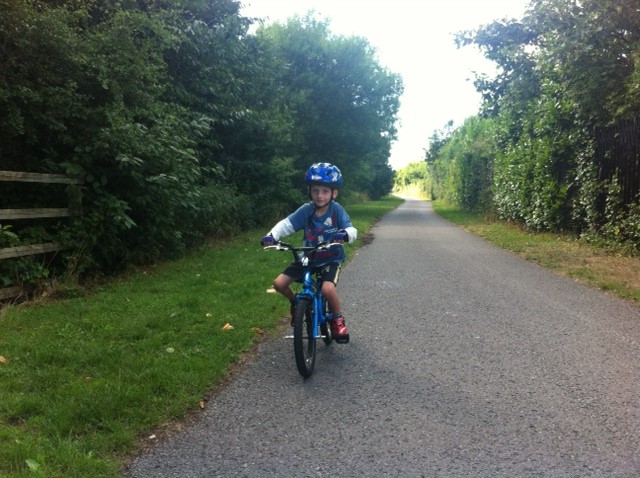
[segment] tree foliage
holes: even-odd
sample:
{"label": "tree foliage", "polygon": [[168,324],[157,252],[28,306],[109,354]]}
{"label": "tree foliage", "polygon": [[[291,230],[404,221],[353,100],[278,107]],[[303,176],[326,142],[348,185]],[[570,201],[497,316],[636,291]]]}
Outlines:
{"label": "tree foliage", "polygon": [[[127,1],[52,0],[46,1],[0,0],[0,169],[68,174],[82,181],[82,215],[60,225],[57,235],[69,245],[76,271],[116,271],[133,262],[147,262],[175,254],[213,234],[227,234],[274,220],[303,200],[302,173],[312,161],[333,161],[343,169],[348,190],[377,197],[390,191],[392,174],[387,161],[396,132],[395,125],[402,85],[399,77],[380,66],[370,45],[362,38],[333,36],[327,22],[309,16],[249,32],[253,20],[241,16],[238,0]],[[6,185],[4,199],[18,194],[17,185]],[[21,224],[11,224],[14,236],[20,237]]]}
{"label": "tree foliage", "polygon": [[446,129],[435,133],[432,137],[430,147],[427,152],[426,159],[431,181],[431,196],[435,199],[443,199],[447,201],[460,204],[464,208],[475,211],[487,209],[487,201],[491,194],[492,162],[495,152],[495,146],[492,141],[495,128],[493,120],[474,117],[466,120],[460,128],[453,130],[450,122]]}

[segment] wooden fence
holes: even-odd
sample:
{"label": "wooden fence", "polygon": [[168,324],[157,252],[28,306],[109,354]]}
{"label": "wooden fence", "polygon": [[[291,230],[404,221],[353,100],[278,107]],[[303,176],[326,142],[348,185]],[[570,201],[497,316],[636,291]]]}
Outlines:
{"label": "wooden fence", "polygon": [[[71,207],[73,202],[69,197],[68,208],[40,208],[0,209],[0,221],[9,221],[33,219],[63,218],[79,213],[79,206]],[[0,171],[0,182],[38,183],[70,185],[78,185],[82,182],[64,175],[9,171]],[[46,242],[37,244],[0,248],[0,260],[59,251],[63,248],[58,242]],[[21,288],[16,286],[0,289],[0,300],[16,296],[21,292]]]}
{"label": "wooden fence", "polygon": [[621,188],[621,198],[624,204],[628,204],[634,201],[640,192],[640,115],[636,117],[620,121],[616,125],[596,130],[596,160],[599,164],[599,179],[604,180],[616,179]]}

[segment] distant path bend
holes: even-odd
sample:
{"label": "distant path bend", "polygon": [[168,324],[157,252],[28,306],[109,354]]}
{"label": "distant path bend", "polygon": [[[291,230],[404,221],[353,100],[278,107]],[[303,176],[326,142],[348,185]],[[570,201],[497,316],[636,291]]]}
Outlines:
{"label": "distant path bend", "polygon": [[492,246],[433,214],[429,202],[408,200],[373,227],[374,242],[359,249],[342,273],[339,288],[352,339],[350,345],[320,345],[315,374],[304,382],[296,371],[291,344],[279,337],[262,344],[258,355],[209,406],[198,423],[137,459],[128,472],[131,477],[360,477],[463,477],[640,477],[640,308],[569,280]]}

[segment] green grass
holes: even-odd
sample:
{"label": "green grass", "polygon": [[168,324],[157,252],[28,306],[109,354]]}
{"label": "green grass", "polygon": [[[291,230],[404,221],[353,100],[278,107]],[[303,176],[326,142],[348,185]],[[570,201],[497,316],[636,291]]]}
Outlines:
{"label": "green grass", "polygon": [[455,207],[439,201],[433,201],[433,207],[438,214],[456,224],[504,249],[509,250],[531,261],[553,270],[558,273],[609,292],[620,297],[640,302],[640,258],[626,255],[620,251],[594,245],[567,234],[527,231],[514,224],[485,217],[484,215],[465,212]]}
{"label": "green grass", "polygon": [[[117,477],[125,457],[136,450],[142,437],[197,408],[234,363],[263,337],[277,329],[288,309],[283,298],[266,292],[272,279],[290,260],[289,255],[264,252],[258,242],[264,230],[248,232],[228,242],[211,244],[175,262],[165,263],[134,272],[76,297],[5,307],[0,312],[0,475],[7,478],[28,477]],[[393,197],[347,207],[352,219],[361,234],[383,213],[397,206],[401,201]]]}

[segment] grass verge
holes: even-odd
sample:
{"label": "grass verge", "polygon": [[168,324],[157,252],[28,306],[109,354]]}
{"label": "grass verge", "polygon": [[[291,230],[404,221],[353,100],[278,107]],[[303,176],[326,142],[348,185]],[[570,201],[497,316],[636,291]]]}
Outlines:
{"label": "grass verge", "polygon": [[617,250],[598,247],[566,234],[527,231],[511,223],[487,219],[481,214],[468,213],[439,201],[433,201],[433,206],[435,211],[444,218],[463,227],[470,232],[486,239],[499,247],[512,251],[524,258],[585,284],[605,290],[614,295],[640,302],[640,258],[628,256]]}
{"label": "grass verge", "polygon": [[[291,260],[286,254],[266,254],[258,244],[263,230],[248,232],[226,243],[216,242],[174,262],[165,263],[134,272],[77,297],[6,307],[0,311],[0,475],[7,478],[66,477],[117,477],[126,456],[137,449],[150,432],[204,406],[208,394],[225,376],[230,368],[265,335],[277,329],[288,309],[283,298],[265,292],[273,277]],[[396,197],[349,206],[350,216],[362,235],[377,218],[400,203]],[[347,246],[348,254],[355,248]]]}

